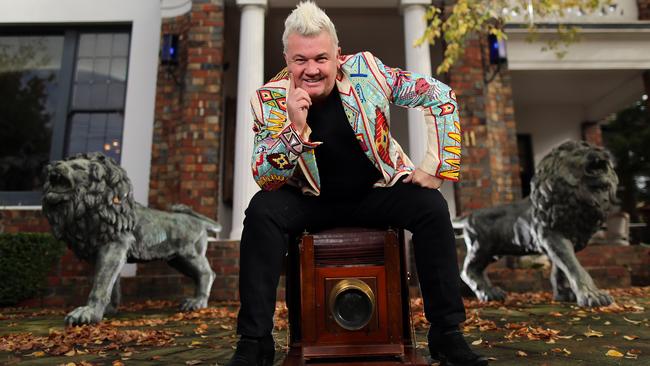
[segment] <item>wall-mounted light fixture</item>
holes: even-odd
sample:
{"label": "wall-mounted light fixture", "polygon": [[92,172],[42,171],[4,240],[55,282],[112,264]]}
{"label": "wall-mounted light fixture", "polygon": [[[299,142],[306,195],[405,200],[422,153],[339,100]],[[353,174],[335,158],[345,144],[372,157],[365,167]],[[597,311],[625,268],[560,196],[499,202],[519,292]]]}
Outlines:
{"label": "wall-mounted light fixture", "polygon": [[506,45],[504,40],[499,40],[496,35],[490,34],[488,37],[489,52],[490,64],[497,65],[506,62],[507,58]]}
{"label": "wall-mounted light fixture", "polygon": [[179,60],[178,53],[178,44],[179,36],[176,34],[163,34],[161,52],[161,63],[164,65],[177,65]]}

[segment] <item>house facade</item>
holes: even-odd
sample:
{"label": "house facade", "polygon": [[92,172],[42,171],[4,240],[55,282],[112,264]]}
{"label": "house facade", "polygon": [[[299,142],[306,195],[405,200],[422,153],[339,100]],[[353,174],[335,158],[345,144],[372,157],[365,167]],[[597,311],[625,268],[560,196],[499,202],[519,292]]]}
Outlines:
{"label": "house facade", "polygon": [[[48,225],[40,210],[40,170],[46,162],[84,151],[102,151],[118,160],[130,176],[138,202],[162,209],[174,203],[183,203],[223,224],[221,239],[238,239],[241,233],[244,208],[257,189],[249,169],[253,137],[248,99],[253,91],[283,68],[281,37],[284,19],[297,2],[293,0],[93,0],[23,1],[0,0],[0,81],[13,80],[12,89],[4,88],[12,103],[0,120],[4,150],[0,160],[0,226],[4,232],[49,231]],[[650,0],[618,0],[616,6],[593,15],[569,14],[569,21],[582,27],[582,39],[559,60],[552,52],[540,52],[546,38],[553,35],[554,25],[542,26],[539,43],[527,43],[523,17],[517,14],[507,28],[507,64],[492,65],[487,56],[487,39],[472,39],[463,57],[448,74],[436,76],[453,87],[460,101],[463,147],[461,182],[442,185],[452,216],[521,198],[536,164],[552,147],[567,139],[583,139],[600,144],[600,125],[605,117],[650,93]],[[365,1],[317,0],[336,24],[343,54],[369,50],[388,65],[431,75],[442,58],[442,46],[411,46],[426,27],[423,17],[431,0],[383,0]],[[392,132],[417,165],[426,147],[421,114],[397,108],[392,111]],[[133,264],[123,274],[132,275],[139,271]],[[34,107],[26,116],[21,112],[26,105]]]}

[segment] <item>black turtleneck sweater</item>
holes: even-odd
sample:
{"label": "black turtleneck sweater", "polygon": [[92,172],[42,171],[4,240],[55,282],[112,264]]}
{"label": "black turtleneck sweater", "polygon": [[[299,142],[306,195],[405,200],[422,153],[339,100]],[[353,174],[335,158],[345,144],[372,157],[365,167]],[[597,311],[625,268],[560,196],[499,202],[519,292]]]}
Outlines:
{"label": "black turtleneck sweater", "polygon": [[345,114],[339,93],[335,87],[326,100],[318,104],[314,103],[309,109],[307,121],[312,131],[310,141],[318,141],[324,143],[314,149],[321,182],[321,196],[324,198],[342,200],[359,199],[369,192],[373,184],[381,178],[381,173],[371,162],[364,153]]}

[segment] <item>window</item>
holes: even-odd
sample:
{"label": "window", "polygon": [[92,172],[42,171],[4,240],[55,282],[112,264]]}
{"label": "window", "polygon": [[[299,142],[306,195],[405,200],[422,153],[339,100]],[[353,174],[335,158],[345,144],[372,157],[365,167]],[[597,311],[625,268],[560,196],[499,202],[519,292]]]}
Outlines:
{"label": "window", "polygon": [[112,26],[101,30],[93,28],[61,29],[47,29],[37,33],[20,29],[1,30],[0,42],[0,205],[39,205],[40,201],[44,167],[51,161],[82,152],[100,151],[120,162],[129,52],[130,34],[129,28]]}

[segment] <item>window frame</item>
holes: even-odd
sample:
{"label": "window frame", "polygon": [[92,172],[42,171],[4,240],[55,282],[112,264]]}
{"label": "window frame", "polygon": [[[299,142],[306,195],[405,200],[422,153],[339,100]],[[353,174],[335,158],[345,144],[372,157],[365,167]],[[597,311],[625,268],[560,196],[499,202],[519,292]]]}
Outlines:
{"label": "window frame", "polygon": [[[78,51],[79,34],[84,32],[105,33],[127,32],[129,36],[129,51],[133,38],[133,30],[132,23],[121,23],[106,23],[89,25],[69,24],[58,26],[0,26],[0,34],[4,36],[55,35],[60,35],[64,36],[62,58],[59,73],[59,91],[56,110],[52,122],[52,133],[50,153],[50,161],[62,160],[67,147],[67,140],[69,125],[69,120],[73,109],[72,105],[73,83]],[[42,190],[36,191],[0,191],[0,207],[7,206],[41,206]],[[125,84],[124,102],[120,112],[123,116],[122,137],[124,137],[126,104],[126,96],[128,91],[129,65],[131,58],[131,51],[127,57],[127,66]]]}

